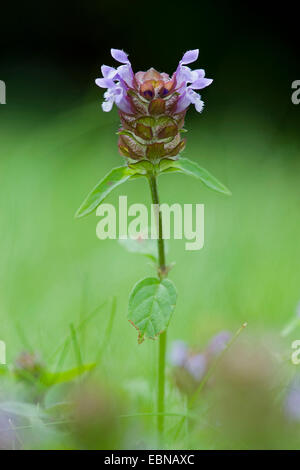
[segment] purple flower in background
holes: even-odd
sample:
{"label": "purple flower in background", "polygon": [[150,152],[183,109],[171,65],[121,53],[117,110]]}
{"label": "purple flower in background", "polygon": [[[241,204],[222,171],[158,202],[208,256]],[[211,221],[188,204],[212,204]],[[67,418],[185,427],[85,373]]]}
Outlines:
{"label": "purple flower in background", "polygon": [[222,331],[213,337],[210,342],[208,346],[208,353],[212,354],[213,355],[217,355],[221,353],[225,348],[232,335],[229,331]]}
{"label": "purple flower in background", "polygon": [[169,360],[173,367],[173,374],[177,387],[185,393],[191,393],[199,383],[200,383],[218,355],[225,349],[232,335],[229,331],[222,331],[213,337],[206,348],[203,351],[191,348],[183,341],[179,340],[173,342],[171,348],[169,355]]}
{"label": "purple flower in background", "polygon": [[203,377],[205,374],[207,367],[207,359],[204,354],[198,354],[194,355],[191,355],[187,360],[185,366],[186,369],[196,381],[200,381]]}
{"label": "purple flower in background", "polygon": [[188,394],[192,393],[201,381],[207,371],[208,363],[208,359],[205,353],[198,353],[189,348],[184,341],[177,340],[172,343],[171,349],[169,355],[169,360],[173,367],[173,378],[179,390],[184,393]]}
{"label": "purple flower in background", "polygon": [[183,341],[178,340],[173,342],[169,356],[169,359],[172,365],[178,367],[183,367],[187,359],[188,355],[188,348],[187,344]]}
{"label": "purple flower in background", "polygon": [[284,411],[287,418],[294,421],[299,421],[300,419],[300,384],[298,380],[297,382],[293,383],[289,390],[285,399],[284,407]]}
{"label": "purple flower in background", "polygon": [[116,68],[104,65],[101,67],[102,77],[96,79],[96,84],[100,87],[106,89],[102,106],[103,111],[109,112],[115,103],[119,111],[122,127],[119,133],[119,151],[125,158],[133,160],[160,160],[164,158],[176,157],[185,148],[185,141],[181,137],[181,130],[184,124],[185,113],[192,103],[198,112],[202,111],[204,104],[198,91],[206,87],[212,83],[212,79],[205,78],[205,71],[201,69],[192,70],[187,64],[197,61],[199,49],[188,51],[184,54],[176,70],[171,77],[166,73],[161,73],[152,68],[147,71],[133,72],[128,56],[123,50],[111,49],[111,54],[114,59],[121,64]]}
{"label": "purple flower in background", "polygon": [[20,439],[17,434],[15,427],[17,427],[21,424],[15,415],[5,412],[1,410],[0,413],[0,450],[15,450],[20,448]]}

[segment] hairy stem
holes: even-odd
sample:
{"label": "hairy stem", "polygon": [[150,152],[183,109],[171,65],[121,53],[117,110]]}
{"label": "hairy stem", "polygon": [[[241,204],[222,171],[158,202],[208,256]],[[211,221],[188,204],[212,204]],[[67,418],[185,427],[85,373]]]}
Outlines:
{"label": "hairy stem", "polygon": [[[157,403],[157,426],[159,445],[163,445],[164,437],[164,414],[165,406],[164,408],[165,400],[165,366],[166,348],[167,340],[166,331],[161,333],[159,337],[158,373]],[[155,204],[158,211],[157,217],[158,221],[158,243],[159,277],[162,278],[167,275],[164,243],[162,231],[162,218],[161,213],[159,210],[159,200],[157,184],[157,179],[155,175],[149,175],[149,181],[153,204]]]}

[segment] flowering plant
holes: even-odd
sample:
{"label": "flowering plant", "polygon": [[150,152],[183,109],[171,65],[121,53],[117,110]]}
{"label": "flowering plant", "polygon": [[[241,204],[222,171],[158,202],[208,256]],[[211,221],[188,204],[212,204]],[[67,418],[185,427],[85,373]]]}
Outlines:
{"label": "flowering plant", "polygon": [[164,422],[165,357],[166,353],[166,331],[175,307],[177,294],[174,284],[167,277],[169,269],[166,263],[162,226],[162,218],[159,208],[159,200],[157,184],[157,178],[161,173],[178,172],[196,177],[210,189],[229,195],[230,191],[206,170],[179,154],[186,146],[183,138],[185,113],[192,103],[198,112],[202,112],[204,104],[196,90],[201,90],[212,83],[212,79],[205,78],[204,69],[191,70],[187,65],[197,61],[199,50],[190,50],[185,53],[172,77],[165,73],[160,73],[152,68],[145,72],[134,73],[126,53],[121,50],[111,49],[111,56],[122,65],[115,68],[103,65],[101,69],[103,77],[96,80],[98,86],[106,89],[102,110],[109,113],[114,104],[117,106],[121,122],[118,145],[120,154],[125,158],[125,165],[111,170],[94,188],[77,211],[77,217],[82,217],[94,211],[114,188],[127,181],[139,177],[146,177],[149,182],[153,203],[157,209],[158,242],[158,276],[144,279],[137,283],[130,294],[128,318],[138,331],[139,344],[146,338],[159,338],[158,390],[157,399],[158,432],[162,441]]}

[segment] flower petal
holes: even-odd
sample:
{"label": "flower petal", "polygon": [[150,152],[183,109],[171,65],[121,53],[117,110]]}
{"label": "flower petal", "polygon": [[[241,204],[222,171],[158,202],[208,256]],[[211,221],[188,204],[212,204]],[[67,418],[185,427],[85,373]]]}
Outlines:
{"label": "flower petal", "polygon": [[189,86],[193,89],[202,89],[210,85],[213,81],[213,79],[203,78],[202,78],[192,82],[193,83]]}
{"label": "flower petal", "polygon": [[111,49],[111,54],[114,59],[119,62],[125,64],[129,63],[128,59],[128,55],[123,51],[118,49]]}
{"label": "flower petal", "polygon": [[176,86],[179,87],[184,83],[191,82],[192,80],[192,72],[190,68],[185,66],[179,65],[179,66],[175,74],[176,82]]}
{"label": "flower petal", "polygon": [[176,108],[176,113],[179,113],[184,111],[191,103],[191,101],[189,97],[185,91],[180,97],[178,100]]}
{"label": "flower petal", "polygon": [[178,101],[176,109],[176,113],[179,113],[185,110],[191,103],[195,105],[195,108],[197,112],[202,112],[204,106],[204,102],[201,100],[201,96],[193,90],[191,86],[190,86],[186,88],[186,90],[181,96]]}
{"label": "flower petal", "polygon": [[103,102],[102,104],[102,108],[104,112],[108,112],[111,111],[111,110],[113,106],[113,99],[111,98],[108,100]]}
{"label": "flower petal", "polygon": [[117,73],[117,70],[114,68],[109,66],[103,65],[101,67],[101,71],[104,78],[108,78],[113,79]]}
{"label": "flower petal", "polygon": [[204,106],[204,102],[201,100],[201,96],[197,93],[190,87],[188,87],[187,90],[187,94],[189,98],[191,103],[195,105],[196,110],[199,112],[201,112]]}
{"label": "flower petal", "polygon": [[128,86],[132,87],[133,85],[134,75],[130,64],[129,63],[125,65],[123,65],[118,67],[117,72],[118,74],[121,78]]}
{"label": "flower petal", "polygon": [[131,106],[127,96],[127,93],[125,89],[121,86],[117,86],[116,88],[115,95],[115,102],[118,108],[125,113],[131,114],[132,112]]}
{"label": "flower petal", "polygon": [[114,86],[114,84],[113,80],[105,78],[99,78],[95,80],[96,85],[102,88],[110,88]]}
{"label": "flower petal", "polygon": [[203,69],[197,69],[191,72],[192,80],[193,81],[198,80],[196,79],[204,78],[205,76],[205,70]]}
{"label": "flower petal", "polygon": [[116,101],[117,107],[122,111],[125,113],[130,114],[132,114],[132,109],[129,102],[128,101],[127,97],[122,97],[121,99],[117,100]]}
{"label": "flower petal", "polygon": [[199,99],[195,101],[194,105],[197,112],[201,113],[202,112],[204,107],[204,103],[199,96]]}
{"label": "flower petal", "polygon": [[199,53],[199,49],[194,49],[196,50],[190,50],[185,53],[182,58],[180,62],[182,63],[180,64],[188,64],[196,61],[198,57]]}

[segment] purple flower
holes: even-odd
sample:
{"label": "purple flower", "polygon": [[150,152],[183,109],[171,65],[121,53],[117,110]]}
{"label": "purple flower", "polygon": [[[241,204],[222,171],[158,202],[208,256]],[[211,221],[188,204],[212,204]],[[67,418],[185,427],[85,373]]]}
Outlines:
{"label": "purple flower", "polygon": [[197,355],[193,355],[189,356],[186,362],[185,367],[186,369],[196,381],[200,381],[203,377],[206,371],[207,367],[207,360],[204,354],[195,354]]}
{"label": "purple flower", "polygon": [[120,110],[127,113],[131,111],[134,115],[134,109],[130,109],[128,101],[128,88],[133,90],[145,97],[143,86],[147,81],[151,80],[150,74],[154,72],[154,90],[147,90],[147,98],[156,99],[158,96],[164,99],[170,99],[171,95],[176,98],[176,103],[173,103],[173,113],[180,113],[187,109],[190,104],[194,104],[197,111],[201,112],[203,108],[203,103],[200,96],[193,90],[199,90],[206,87],[211,84],[213,80],[205,78],[205,73],[203,69],[192,70],[185,65],[196,61],[199,54],[199,49],[187,51],[183,56],[176,70],[171,79],[167,73],[160,73],[151,68],[148,72],[139,72],[134,75],[128,56],[124,51],[116,49],[111,49],[111,55],[115,60],[123,65],[115,68],[104,65],[101,68],[103,78],[96,79],[96,84],[102,88],[107,88],[106,94],[104,95],[105,101],[102,106],[104,111],[111,111],[114,102]]}
{"label": "purple flower", "polygon": [[114,102],[120,110],[126,113],[131,113],[132,109],[127,95],[127,91],[129,87],[133,86],[134,75],[127,55],[125,52],[115,49],[111,49],[111,54],[114,59],[123,64],[116,69],[112,67],[104,65],[101,68],[103,78],[96,79],[95,83],[102,88],[108,88],[104,95],[105,100],[102,105],[103,111],[108,112],[112,109]]}
{"label": "purple flower", "polygon": [[230,332],[226,331],[222,331],[213,337],[210,342],[207,349],[209,353],[213,355],[217,355],[221,353],[225,348],[232,335],[231,334]]}
{"label": "purple flower", "polygon": [[171,364],[175,367],[181,367],[185,369],[196,381],[200,381],[205,373],[207,368],[207,360],[205,355],[200,353],[191,353],[187,345],[184,341],[178,340],[173,342],[169,356]]}
{"label": "purple flower", "polygon": [[185,114],[189,106],[193,104],[198,112],[202,111],[204,104],[196,90],[200,90],[211,84],[213,80],[205,78],[205,73],[203,69],[193,70],[186,65],[198,60],[199,49],[187,51],[180,61],[176,70],[171,77],[166,73],[161,73],[152,68],[145,72],[141,71],[134,74],[127,54],[123,50],[111,49],[111,54],[114,59],[121,64],[117,68],[105,65],[101,66],[102,77],[96,79],[96,84],[100,87],[106,89],[102,106],[103,111],[110,112],[114,104],[118,107],[122,127],[119,132],[119,153],[126,158],[128,163],[132,163],[137,160],[147,160],[156,163],[165,158],[170,159],[176,159],[179,154],[185,147],[185,141],[182,137],[181,133],[184,123]]}
{"label": "purple flower", "polygon": [[294,421],[299,421],[300,419],[300,384],[298,380],[297,382],[293,383],[289,390],[285,399],[284,407],[284,411],[287,418]]}
{"label": "purple flower", "polygon": [[187,87],[186,91],[181,95],[178,101],[177,106],[177,112],[181,112],[185,110],[191,103],[195,105],[195,107],[196,111],[201,112],[202,112],[204,106],[204,102],[201,100],[201,96],[196,93],[191,87]]}
{"label": "purple flower", "polygon": [[203,111],[204,104],[199,94],[194,91],[196,89],[198,90],[210,85],[213,80],[205,78],[205,71],[202,69],[197,69],[193,71],[184,65],[197,60],[199,51],[195,50],[185,53],[177,68],[175,74],[178,91],[180,90],[180,94],[177,105],[176,111],[181,112],[188,107],[191,103],[195,105],[196,110],[199,112]]}
{"label": "purple flower", "polygon": [[171,352],[170,350],[169,358],[172,365],[178,367],[183,367],[187,359],[188,355],[188,348],[187,344],[183,341],[177,340],[172,343]]}

